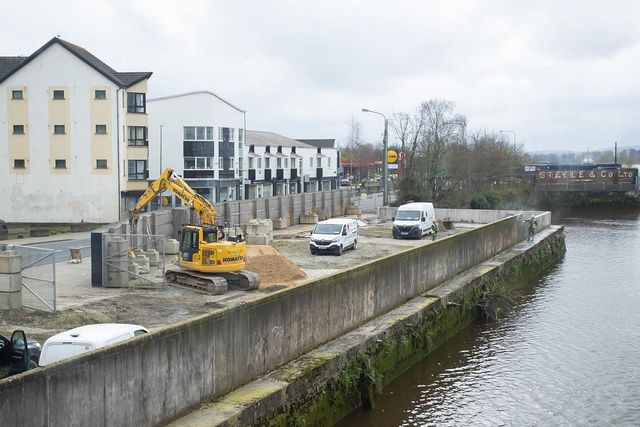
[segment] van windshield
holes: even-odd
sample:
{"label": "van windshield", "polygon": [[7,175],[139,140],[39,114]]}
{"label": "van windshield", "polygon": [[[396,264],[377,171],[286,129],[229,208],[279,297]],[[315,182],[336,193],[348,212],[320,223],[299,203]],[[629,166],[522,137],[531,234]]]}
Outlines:
{"label": "van windshield", "polygon": [[315,235],[316,234],[327,234],[336,235],[340,234],[340,233],[342,229],[342,225],[340,224],[317,224],[314,230]]}
{"label": "van windshield", "polygon": [[421,217],[420,216],[421,211],[419,211],[398,210],[400,211],[397,211],[395,219],[397,220],[412,221],[419,221]]}

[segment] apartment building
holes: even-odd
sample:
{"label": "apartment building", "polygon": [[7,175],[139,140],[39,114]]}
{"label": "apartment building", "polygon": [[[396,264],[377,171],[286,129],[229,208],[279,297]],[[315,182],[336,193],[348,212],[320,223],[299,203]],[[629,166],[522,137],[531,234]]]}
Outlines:
{"label": "apartment building", "polygon": [[77,223],[81,222],[106,223],[118,220],[120,215],[147,187],[148,163],[146,92],[150,72],[117,72],[85,49],[55,36],[28,57],[0,57],[0,199],[0,219],[11,222]]}
{"label": "apartment building", "polygon": [[294,193],[323,191],[337,188],[338,171],[337,150],[332,147],[318,147],[271,132],[259,131],[247,131],[248,162],[248,171],[245,185],[247,198],[267,197]]}
{"label": "apartment building", "polygon": [[150,116],[149,134],[152,146],[150,156],[150,179],[156,178],[164,168],[170,167],[193,188],[212,202],[217,202],[244,199],[243,180],[246,169],[246,161],[244,140],[245,118],[246,112],[210,91],[198,91],[148,100]]}

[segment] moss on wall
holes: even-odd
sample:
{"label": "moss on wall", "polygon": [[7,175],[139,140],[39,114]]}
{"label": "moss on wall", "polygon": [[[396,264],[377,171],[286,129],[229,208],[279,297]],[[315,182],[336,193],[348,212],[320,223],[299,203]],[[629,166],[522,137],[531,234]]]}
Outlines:
{"label": "moss on wall", "polygon": [[[299,398],[258,420],[257,426],[331,426],[358,407],[372,408],[375,404],[375,394],[381,392],[383,387],[449,339],[483,313],[481,308],[487,295],[515,281],[530,280],[547,266],[555,263],[565,252],[564,233],[557,233],[529,251],[508,262],[500,272],[489,279],[479,279],[474,286],[469,286],[446,304],[436,304],[439,298],[431,295],[422,295],[425,299],[435,303],[422,311],[418,321],[411,323],[402,318],[382,336],[370,344],[366,349],[350,356],[347,363],[326,381],[307,390],[304,396]],[[308,384],[314,383],[312,377],[328,363],[326,358],[314,358],[296,372],[285,373],[281,379],[290,381],[298,374],[308,377]]]}

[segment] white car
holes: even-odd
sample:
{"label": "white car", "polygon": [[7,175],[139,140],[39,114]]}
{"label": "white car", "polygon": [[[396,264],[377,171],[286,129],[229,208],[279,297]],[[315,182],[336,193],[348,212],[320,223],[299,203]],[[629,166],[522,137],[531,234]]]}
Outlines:
{"label": "white car", "polygon": [[38,365],[43,366],[87,352],[97,348],[101,348],[109,345],[114,344],[139,335],[145,334],[149,332],[145,327],[137,325],[125,324],[92,324],[75,328],[55,335],[46,340],[42,348]]}

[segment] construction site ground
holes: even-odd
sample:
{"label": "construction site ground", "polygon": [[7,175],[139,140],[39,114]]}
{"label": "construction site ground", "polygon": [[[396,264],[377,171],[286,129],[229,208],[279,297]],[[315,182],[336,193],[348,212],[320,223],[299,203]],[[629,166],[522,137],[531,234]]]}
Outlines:
{"label": "construction site ground", "polygon": [[[83,263],[73,264],[62,262],[56,263],[57,313],[50,313],[27,309],[0,312],[0,334],[7,336],[15,329],[23,329],[28,336],[41,342],[59,332],[90,323],[134,323],[153,329],[244,302],[261,298],[275,290],[298,285],[307,281],[417,246],[429,244],[433,241],[430,236],[419,240],[394,240],[391,236],[391,222],[379,223],[374,218],[361,218],[358,234],[357,250],[346,250],[342,256],[328,255],[311,255],[309,249],[309,238],[313,225],[309,224],[291,226],[286,229],[273,231],[274,239],[269,246],[247,246],[247,269],[259,273],[262,284],[258,290],[248,292],[231,289],[223,295],[210,295],[176,287],[147,284],[139,287],[121,288],[91,288],[90,259],[84,258]],[[438,238],[465,231],[465,227],[474,225],[456,224],[454,229],[438,233]]]}

